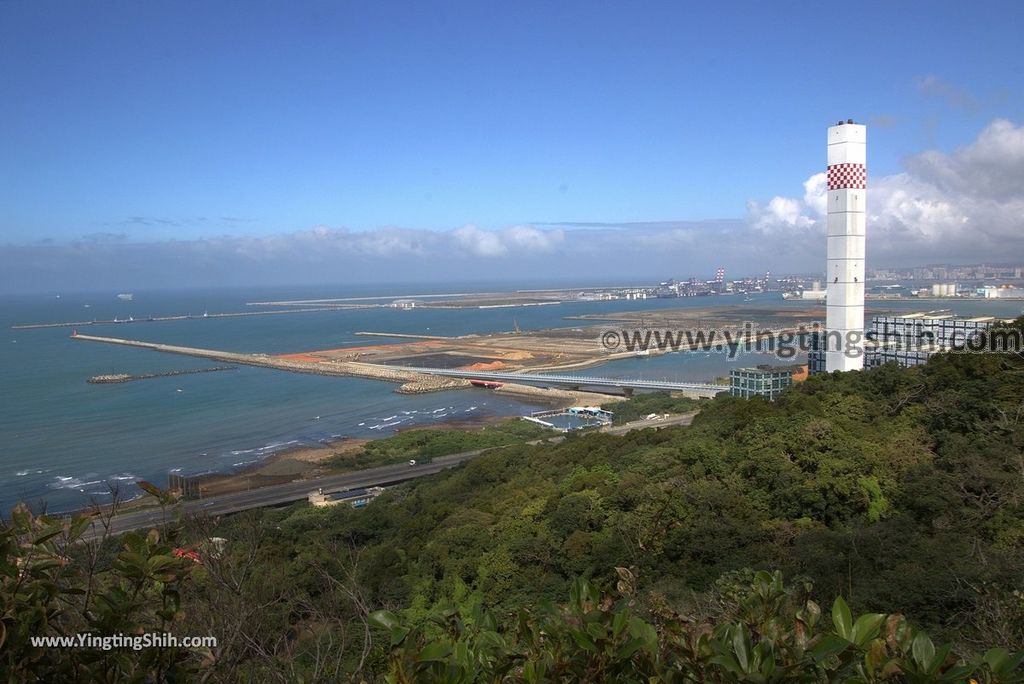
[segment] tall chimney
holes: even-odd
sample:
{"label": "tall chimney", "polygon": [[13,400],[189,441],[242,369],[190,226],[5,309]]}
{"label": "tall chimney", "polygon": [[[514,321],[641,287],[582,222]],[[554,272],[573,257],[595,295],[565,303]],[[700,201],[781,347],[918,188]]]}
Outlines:
{"label": "tall chimney", "polygon": [[825,365],[828,372],[854,370],[863,368],[864,298],[866,203],[866,126],[849,121],[828,128],[827,162],[828,204],[827,227],[827,276]]}

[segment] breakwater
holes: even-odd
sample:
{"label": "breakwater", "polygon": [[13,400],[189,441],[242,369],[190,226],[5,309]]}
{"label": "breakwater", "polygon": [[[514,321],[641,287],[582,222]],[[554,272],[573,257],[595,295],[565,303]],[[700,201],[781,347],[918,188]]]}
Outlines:
{"label": "breakwater", "polygon": [[[326,359],[308,360],[292,357],[273,356],[259,353],[250,354],[186,347],[124,339],[94,336],[77,333],[71,336],[73,340],[97,342],[142,348],[160,352],[184,355],[241,365],[247,365],[300,373],[330,376],[355,377],[390,382],[398,384],[397,392],[403,394],[419,394],[472,387],[470,380],[422,373],[395,366],[361,362]],[[562,406],[584,403],[592,403],[596,394],[553,388],[543,388],[515,383],[505,383],[497,392],[534,402],[541,402]]]}
{"label": "breakwater", "polygon": [[93,376],[86,381],[92,384],[113,384],[139,380],[166,377],[172,377],[230,370],[234,370],[236,366],[219,366],[217,367],[169,371],[163,372],[136,375],[130,374],[110,374]]}
{"label": "breakwater", "polygon": [[130,317],[126,318],[98,319],[82,321],[18,324],[12,325],[11,329],[21,330],[32,329],[61,328],[77,328],[95,325],[114,324],[123,325],[145,322],[163,322],[189,320],[214,319],[298,314],[372,308],[379,308],[375,305],[353,304],[309,308],[212,313],[194,314],[180,314],[139,318]]}
{"label": "breakwater", "polygon": [[235,364],[262,367],[293,372],[329,376],[357,377],[399,383],[398,393],[413,394],[471,387],[468,380],[424,374],[395,367],[349,361],[321,360],[311,361],[260,354],[248,354],[146,342],[134,340],[86,335],[77,333],[71,336],[73,340],[97,342],[142,348],[160,352],[190,356]]}

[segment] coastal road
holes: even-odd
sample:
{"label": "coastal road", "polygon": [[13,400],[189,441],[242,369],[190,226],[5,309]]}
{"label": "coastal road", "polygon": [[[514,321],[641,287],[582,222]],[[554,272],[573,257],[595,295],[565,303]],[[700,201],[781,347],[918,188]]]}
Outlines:
{"label": "coastal road", "polygon": [[[432,462],[410,466],[407,462],[270,486],[197,500],[186,501],[164,509],[147,509],[119,514],[111,517],[109,532],[115,534],[162,524],[181,516],[196,515],[219,516],[257,508],[279,505],[304,499],[314,490],[336,491],[394,484],[440,472],[455,467],[487,450],[483,449],[434,458]],[[97,520],[82,537],[92,539],[103,535],[104,527]]]}
{"label": "coastal road", "polygon": [[[270,486],[197,500],[186,501],[163,509],[148,509],[118,514],[109,519],[109,529],[105,530],[100,521],[95,521],[82,537],[86,540],[98,538],[106,534],[116,534],[160,525],[180,517],[194,515],[219,516],[257,508],[275,506],[305,499],[310,492],[320,489],[328,492],[377,486],[387,486],[438,473],[455,467],[485,452],[503,447],[494,447],[434,458],[431,462],[410,466],[407,462]],[[639,429],[689,425],[697,412],[640,420],[618,426],[602,428],[603,432],[620,435]],[[548,440],[539,440],[530,443],[561,442],[565,437],[554,437]]]}

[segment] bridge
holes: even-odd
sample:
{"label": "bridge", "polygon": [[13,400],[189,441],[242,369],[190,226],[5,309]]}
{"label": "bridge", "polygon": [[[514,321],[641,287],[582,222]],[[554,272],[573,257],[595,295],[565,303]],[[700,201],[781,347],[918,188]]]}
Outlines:
{"label": "bridge", "polygon": [[713,397],[719,393],[729,391],[729,386],[705,383],[682,382],[652,379],[630,379],[603,377],[553,374],[533,374],[524,372],[475,371],[435,368],[401,366],[403,369],[429,375],[437,375],[457,378],[567,386],[571,388],[578,388],[582,386],[615,387],[626,390],[627,394],[633,390],[647,390],[679,392],[692,397]]}

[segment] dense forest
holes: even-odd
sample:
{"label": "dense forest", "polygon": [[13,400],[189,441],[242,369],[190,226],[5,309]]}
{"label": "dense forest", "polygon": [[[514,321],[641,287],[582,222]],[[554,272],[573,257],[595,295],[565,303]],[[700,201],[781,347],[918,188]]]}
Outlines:
{"label": "dense forest", "polygon": [[[511,444],[477,457],[459,469],[390,489],[364,509],[294,507],[256,511],[219,520],[182,520],[158,532],[66,548],[61,525],[23,513],[4,528],[2,668],[49,681],[62,666],[107,682],[124,671],[151,678],[186,670],[214,680],[281,681],[326,679],[570,681],[940,681],[1023,681],[1024,633],[1024,360],[1019,353],[939,355],[918,369],[884,368],[810,378],[773,403],[722,396],[704,403],[692,426],[634,432],[621,436],[585,432],[555,444]],[[219,636],[216,652],[178,652],[100,657],[83,664],[44,658],[27,643],[26,611],[33,615],[32,630],[114,629],[121,618],[133,629],[164,627],[176,633]],[[120,608],[98,622],[97,596]],[[173,556],[174,548],[194,549],[200,562]]]}

